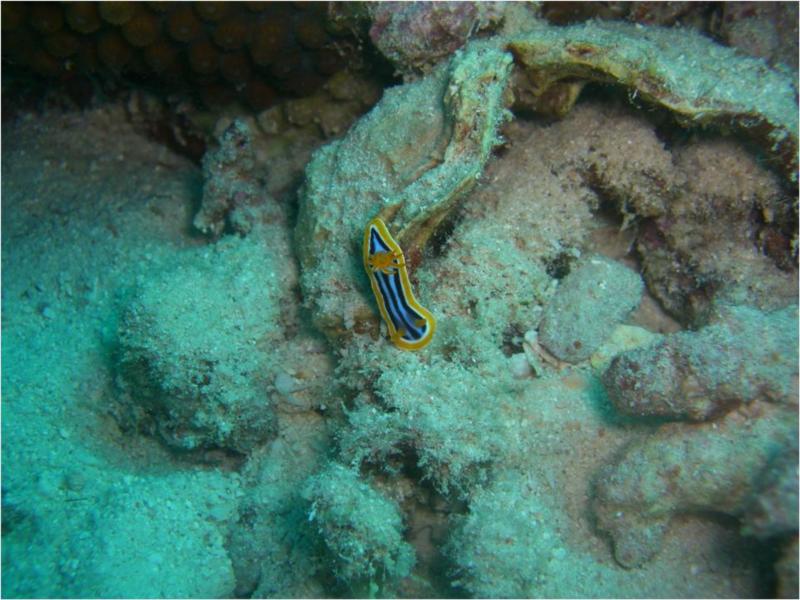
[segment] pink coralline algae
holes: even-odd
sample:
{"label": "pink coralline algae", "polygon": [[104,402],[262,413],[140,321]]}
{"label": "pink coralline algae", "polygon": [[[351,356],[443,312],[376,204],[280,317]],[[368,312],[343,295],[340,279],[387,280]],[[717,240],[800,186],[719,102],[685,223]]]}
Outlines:
{"label": "pink coralline algae", "polygon": [[[368,34],[375,45],[401,72],[424,70],[461,47],[479,26],[482,14],[487,8],[483,3],[465,2],[383,2],[375,7],[372,25]],[[494,3],[486,3],[490,9]]]}

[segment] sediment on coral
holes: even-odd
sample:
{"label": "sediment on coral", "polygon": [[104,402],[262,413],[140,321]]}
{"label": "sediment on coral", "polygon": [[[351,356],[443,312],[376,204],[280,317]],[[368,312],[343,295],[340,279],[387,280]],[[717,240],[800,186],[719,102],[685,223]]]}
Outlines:
{"label": "sediment on coral", "polygon": [[360,267],[353,264],[352,249],[360,242],[366,221],[377,215],[382,216],[415,265],[428,238],[466,192],[473,188],[492,149],[499,141],[497,129],[507,115],[501,102],[511,61],[510,55],[490,45],[472,45],[430,76],[420,81],[388,90],[376,107],[342,138],[318,151],[307,167],[305,184],[300,193],[298,223],[296,231],[297,248],[303,272],[302,287],[316,325],[335,341],[354,326],[362,330],[376,323],[375,314],[364,300],[365,279]]}
{"label": "sediment on coral", "polygon": [[187,251],[174,266],[144,283],[125,311],[120,327],[119,381],[123,392],[122,401],[116,412],[122,425],[152,431],[171,446],[185,451],[205,447],[222,447],[245,453],[270,438],[275,432],[274,410],[266,396],[268,356],[264,347],[282,336],[279,324],[281,298],[286,294],[277,281],[282,268],[277,258],[256,235],[247,239],[227,238],[210,250]]}
{"label": "sediment on coral", "polygon": [[566,106],[550,108],[563,115],[578,97],[576,93],[554,93],[560,88],[567,89],[573,79],[611,82],[625,86],[646,100],[665,107],[687,126],[710,125],[726,128],[732,123],[761,144],[765,151],[780,159],[786,175],[796,181],[797,154],[796,87],[791,79],[757,59],[742,56],[691,30],[638,26],[609,22],[592,22],[568,27],[540,27],[509,41],[508,46],[520,68],[515,77],[516,93],[523,103],[535,108],[542,98],[554,98]]}
{"label": "sediment on coral", "polygon": [[[431,233],[451,214],[484,171],[489,152],[499,141],[497,129],[508,103],[540,109],[536,102],[559,86],[587,80],[612,81],[669,110],[684,127],[726,126],[731,122],[760,141],[765,151],[782,157],[788,173],[792,174],[797,135],[793,82],[756,59],[742,57],[694,33],[614,23],[593,23],[560,28],[537,25],[525,33],[470,42],[424,79],[389,90],[376,108],[340,141],[321,150],[308,166],[306,184],[301,194],[297,238],[303,273],[303,289],[316,324],[334,340],[355,326],[360,332],[374,327],[375,318],[361,300],[363,280],[344,249],[352,249],[367,218],[379,213],[396,233],[413,266],[419,262]],[[679,191],[666,192],[673,180],[691,193],[692,183],[667,166],[663,177],[639,177],[657,193],[653,200],[635,185],[637,195],[628,198],[597,159],[595,169],[585,175],[601,188],[612,191],[626,219],[658,218],[674,212],[669,201]],[[650,286],[669,303],[674,292],[659,291],[677,276],[698,279],[687,287],[695,292],[693,301],[738,278],[706,276],[703,265],[689,265],[676,274],[665,272],[669,259],[682,249],[667,217],[657,221],[656,230],[667,238],[666,250],[673,250],[659,262],[657,256],[664,248],[641,248],[649,255]],[[756,196],[753,203],[787,228],[793,214],[782,199],[778,203]],[[578,97],[578,90],[562,95],[562,105],[553,108],[560,116],[567,114]],[[745,269],[768,271],[769,267],[742,255],[737,262]],[[775,234],[771,225],[765,237],[773,248],[782,232]],[[513,54],[515,63],[510,80],[507,50]],[[688,160],[680,170],[691,173]],[[732,62],[737,69],[719,70]],[[692,261],[684,255],[679,261],[687,265]],[[404,131],[403,140],[397,138],[396,130]],[[411,147],[404,140],[415,139]]]}

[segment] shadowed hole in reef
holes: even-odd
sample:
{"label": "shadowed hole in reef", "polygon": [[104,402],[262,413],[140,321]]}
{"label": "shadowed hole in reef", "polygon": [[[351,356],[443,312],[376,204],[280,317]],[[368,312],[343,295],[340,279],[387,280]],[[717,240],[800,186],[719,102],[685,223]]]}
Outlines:
{"label": "shadowed hole in reef", "polygon": [[446,254],[450,239],[456,227],[461,221],[463,217],[463,210],[457,209],[449,214],[438,226],[435,230],[428,243],[431,258],[437,258]]}
{"label": "shadowed hole in reef", "polygon": [[525,332],[523,327],[518,323],[510,323],[503,333],[501,350],[506,357],[509,357],[515,354],[523,352],[523,348],[522,341],[523,341]]}
{"label": "shadowed hole in reef", "polygon": [[555,279],[560,280],[567,276],[570,273],[572,266],[576,259],[574,255],[568,252],[560,252],[554,256],[545,259],[544,265],[547,274]]}

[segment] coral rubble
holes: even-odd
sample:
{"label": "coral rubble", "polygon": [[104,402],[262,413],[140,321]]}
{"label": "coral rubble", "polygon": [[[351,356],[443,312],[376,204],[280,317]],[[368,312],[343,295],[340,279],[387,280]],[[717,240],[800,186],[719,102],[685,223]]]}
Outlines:
{"label": "coral rubble", "polygon": [[591,356],[615,326],[624,320],[639,303],[643,289],[642,281],[636,273],[618,263],[599,256],[590,257],[570,273],[561,283],[557,292],[548,304],[543,314],[539,332],[542,344],[558,358],[571,362],[578,362]]}

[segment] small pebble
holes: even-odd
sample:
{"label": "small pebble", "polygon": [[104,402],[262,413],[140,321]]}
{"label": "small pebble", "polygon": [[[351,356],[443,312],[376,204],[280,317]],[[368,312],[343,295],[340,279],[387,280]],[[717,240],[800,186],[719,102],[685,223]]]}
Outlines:
{"label": "small pebble", "polygon": [[527,358],[525,353],[519,353],[512,355],[509,359],[509,366],[512,376],[517,379],[525,379],[533,376],[533,372]]}
{"label": "small pebble", "polygon": [[297,382],[292,376],[285,372],[281,372],[276,377],[274,383],[276,389],[280,394],[285,396],[290,394],[297,389]]}

